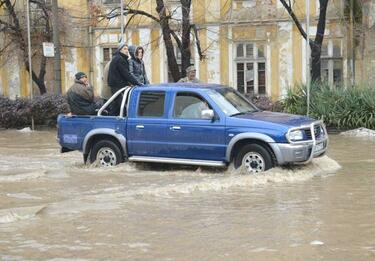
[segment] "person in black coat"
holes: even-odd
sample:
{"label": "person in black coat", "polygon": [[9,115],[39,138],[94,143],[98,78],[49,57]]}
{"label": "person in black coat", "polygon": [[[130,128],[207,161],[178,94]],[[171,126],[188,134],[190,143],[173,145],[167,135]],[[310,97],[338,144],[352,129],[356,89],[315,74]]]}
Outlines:
{"label": "person in black coat", "polygon": [[[129,56],[128,45],[124,43],[120,43],[118,48],[110,63],[108,74],[108,86],[110,87],[112,94],[116,93],[119,90],[124,87],[134,85],[144,85],[138,81],[134,76],[130,74],[129,69],[129,61],[128,63]],[[113,103],[110,109],[110,115],[119,115],[120,108],[121,104],[122,96],[118,96]]]}
{"label": "person in black coat", "polygon": [[127,44],[122,43],[117,50],[111,61],[108,74],[108,84],[111,89],[112,93],[113,94],[120,89],[127,86],[134,85],[142,85],[134,76],[130,74],[129,69],[129,63],[128,61],[129,57],[129,53]]}

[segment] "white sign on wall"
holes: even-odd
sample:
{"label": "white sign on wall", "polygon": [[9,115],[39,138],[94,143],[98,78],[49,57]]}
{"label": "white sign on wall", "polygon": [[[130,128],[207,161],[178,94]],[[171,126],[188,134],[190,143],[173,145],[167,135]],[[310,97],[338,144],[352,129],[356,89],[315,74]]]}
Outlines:
{"label": "white sign on wall", "polygon": [[49,42],[43,42],[43,55],[46,57],[54,57],[54,44]]}

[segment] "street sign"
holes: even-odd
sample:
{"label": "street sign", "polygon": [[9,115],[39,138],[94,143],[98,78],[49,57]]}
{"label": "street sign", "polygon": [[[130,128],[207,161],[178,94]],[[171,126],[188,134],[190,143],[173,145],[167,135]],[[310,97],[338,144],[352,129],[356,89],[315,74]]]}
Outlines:
{"label": "street sign", "polygon": [[46,57],[54,57],[54,44],[49,42],[43,42],[43,55]]}

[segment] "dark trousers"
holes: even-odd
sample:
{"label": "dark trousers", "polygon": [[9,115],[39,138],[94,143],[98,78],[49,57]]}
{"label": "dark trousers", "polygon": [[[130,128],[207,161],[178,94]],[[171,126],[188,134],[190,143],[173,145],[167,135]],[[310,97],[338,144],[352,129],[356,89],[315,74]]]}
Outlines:
{"label": "dark trousers", "polygon": [[[123,97],[122,93],[121,95],[117,96],[115,100],[110,103],[109,108],[109,115],[112,116],[119,116],[120,114],[121,105]],[[120,89],[115,88],[111,88],[112,95],[118,91]]]}

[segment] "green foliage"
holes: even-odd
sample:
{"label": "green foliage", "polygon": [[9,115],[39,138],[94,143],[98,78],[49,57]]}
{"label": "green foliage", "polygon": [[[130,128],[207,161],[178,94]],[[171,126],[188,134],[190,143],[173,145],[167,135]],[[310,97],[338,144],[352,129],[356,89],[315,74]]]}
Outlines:
{"label": "green foliage", "polygon": [[[340,128],[353,128],[364,127],[372,129],[375,129],[375,87],[361,86],[345,88],[341,86],[332,89],[326,85],[312,85],[310,91],[310,116],[314,118],[321,119],[329,126],[334,126]],[[282,101],[285,111],[290,113],[306,115],[307,109],[306,86],[302,85],[289,90],[286,97]]]}

